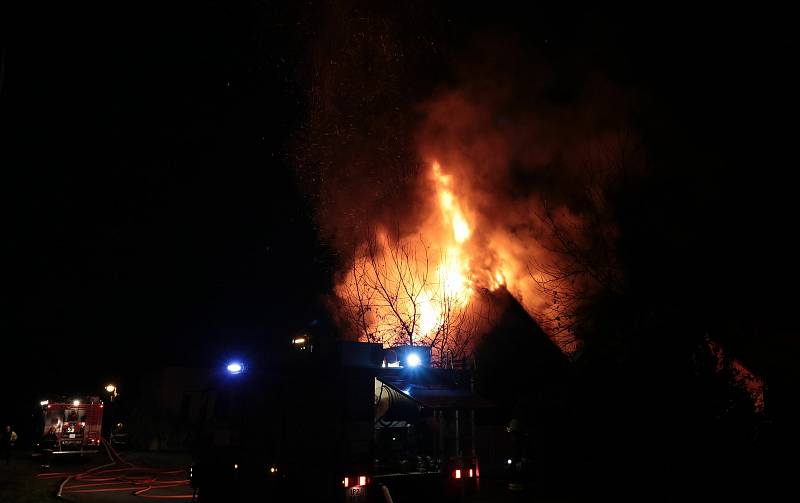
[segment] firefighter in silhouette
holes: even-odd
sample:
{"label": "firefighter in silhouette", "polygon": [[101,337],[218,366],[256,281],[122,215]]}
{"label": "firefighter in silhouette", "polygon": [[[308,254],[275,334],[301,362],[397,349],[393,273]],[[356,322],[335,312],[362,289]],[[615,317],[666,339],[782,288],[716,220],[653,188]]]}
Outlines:
{"label": "firefighter in silhouette", "polygon": [[527,430],[520,419],[513,418],[506,427],[506,431],[511,437],[511,454],[508,460],[508,474],[509,478],[508,489],[513,493],[520,495],[530,490],[527,486],[530,461],[527,455]]}
{"label": "firefighter in silhouette", "polygon": [[5,459],[7,465],[10,461],[12,450],[16,444],[17,436],[10,425],[7,425],[4,430],[2,434],[2,438],[0,440],[0,447],[3,451],[3,455]]}

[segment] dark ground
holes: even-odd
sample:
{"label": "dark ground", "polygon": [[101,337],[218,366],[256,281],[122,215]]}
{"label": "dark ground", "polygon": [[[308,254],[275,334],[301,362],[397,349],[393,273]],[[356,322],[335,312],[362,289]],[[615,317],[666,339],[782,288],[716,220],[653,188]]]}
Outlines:
{"label": "dark ground", "polygon": [[[56,495],[59,485],[65,479],[61,477],[43,478],[38,475],[57,472],[78,473],[110,462],[104,452],[90,459],[55,459],[49,470],[43,470],[38,459],[32,458],[30,451],[16,451],[11,464],[0,463],[0,503],[37,503],[62,501],[102,503],[110,502],[147,501],[140,497],[132,496],[133,490],[127,491],[99,493],[67,494],[60,500]],[[125,460],[134,464],[157,468],[186,468],[190,462],[189,456],[181,453],[128,452],[120,454]],[[191,492],[188,485],[167,490],[162,490],[159,494],[185,494]]]}
{"label": "dark ground", "polygon": [[[48,479],[39,477],[40,474],[59,472],[81,472],[109,462],[104,455],[98,455],[90,460],[70,459],[61,459],[54,462],[50,470],[42,470],[39,465],[39,461],[31,458],[30,451],[17,451],[9,465],[0,462],[0,503],[41,503],[63,501],[94,503],[129,502],[141,502],[147,500],[132,495],[132,491],[111,492],[88,494],[65,494],[63,500],[56,497],[59,485],[64,478],[59,477]],[[475,503],[511,503],[519,501],[528,501],[528,493],[509,493],[506,480],[485,478],[481,480],[481,491],[466,500]],[[190,457],[182,453],[144,452],[121,453],[127,462],[157,468],[187,467],[190,462]],[[161,491],[161,494],[185,494],[191,491],[187,485],[168,491]],[[403,491],[397,488],[393,493],[394,499],[400,503],[407,500],[402,499]],[[568,500],[559,500],[535,498],[538,503],[561,503]],[[170,501],[185,501],[173,499]]]}

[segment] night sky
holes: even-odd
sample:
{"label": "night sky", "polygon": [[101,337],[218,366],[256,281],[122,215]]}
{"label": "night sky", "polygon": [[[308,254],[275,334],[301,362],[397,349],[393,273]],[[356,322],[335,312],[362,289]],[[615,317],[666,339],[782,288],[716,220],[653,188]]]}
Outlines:
{"label": "night sky", "polygon": [[[3,223],[2,351],[4,384],[20,397],[47,391],[53,380],[89,387],[162,365],[215,365],[227,355],[257,354],[324,315],[323,296],[329,292],[338,258],[315,222],[315,190],[297,176],[298,159],[313,160],[314,152],[305,141],[310,128],[311,86],[319,77],[320,34],[335,36],[320,2],[210,2],[78,4],[2,8],[3,75],[0,104]],[[637,253],[652,261],[655,280],[682,275],[682,284],[663,291],[663,295],[685,295],[689,310],[721,311],[762,329],[762,339],[743,337],[729,343],[762,372],[790,366],[795,330],[796,247],[788,240],[796,228],[791,163],[779,155],[790,129],[781,126],[791,100],[785,75],[792,63],[777,13],[689,9],[670,2],[652,10],[598,7],[592,10],[543,3],[527,7],[417,2],[402,7],[349,1],[354,17],[387,21],[406,51],[399,72],[415,72],[386,79],[388,86],[413,83],[388,106],[407,109],[456,77],[454,62],[468,55],[478,34],[510,36],[524,53],[544,59],[558,79],[552,100],[561,99],[589,75],[601,74],[629,92],[639,103],[633,123],[652,155],[659,182],[677,186],[650,215],[631,213],[641,226],[663,226],[664,232]]]}
{"label": "night sky", "polygon": [[265,6],[234,7],[210,3],[166,8],[133,7],[64,7],[48,12],[18,11],[6,48],[6,76],[2,93],[5,188],[10,194],[4,251],[8,253],[4,293],[10,302],[8,343],[16,349],[14,358],[33,364],[34,375],[80,380],[78,386],[108,379],[132,368],[166,364],[211,365],[223,354],[253,351],[264,338],[284,334],[313,314],[306,312],[328,280],[306,203],[296,190],[286,145],[303,112],[302,89],[294,77],[301,47],[291,41],[286,25],[294,13]]}

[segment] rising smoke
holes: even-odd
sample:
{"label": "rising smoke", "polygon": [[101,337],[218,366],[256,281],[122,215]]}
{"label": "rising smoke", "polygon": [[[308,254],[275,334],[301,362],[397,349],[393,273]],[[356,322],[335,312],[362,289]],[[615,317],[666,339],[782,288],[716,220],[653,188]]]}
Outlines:
{"label": "rising smoke", "polygon": [[342,285],[377,228],[389,231],[399,239],[422,237],[427,243],[438,239],[430,230],[431,215],[436,215],[437,195],[431,188],[430,168],[437,161],[451,180],[453,193],[462,206],[472,232],[463,246],[469,261],[469,280],[474,290],[506,287],[560,344],[570,350],[577,308],[595,290],[612,286],[619,278],[614,259],[615,224],[605,199],[619,172],[637,165],[626,123],[629,104],[614,85],[597,75],[563,77],[538,53],[518,48],[522,45],[506,36],[484,35],[463,46],[457,58],[438,48],[436,39],[424,34],[415,39],[402,34],[388,18],[374,12],[350,17],[343,7],[328,7],[319,42],[312,50],[315,67],[310,79],[310,111],[297,149],[300,180],[314,199],[320,235],[338,251],[341,269],[336,283]]}

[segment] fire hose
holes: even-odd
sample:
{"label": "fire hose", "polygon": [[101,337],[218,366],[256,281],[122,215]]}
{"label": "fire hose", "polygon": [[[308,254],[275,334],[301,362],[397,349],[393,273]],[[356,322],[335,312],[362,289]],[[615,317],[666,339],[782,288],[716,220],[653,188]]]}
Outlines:
{"label": "fire hose", "polygon": [[64,498],[64,493],[95,493],[129,491],[135,496],[153,499],[181,499],[194,501],[196,497],[196,491],[191,494],[172,495],[168,494],[150,494],[152,490],[164,489],[189,485],[189,479],[160,479],[159,476],[168,476],[186,473],[184,469],[160,469],[144,466],[137,466],[123,459],[105,438],[101,439],[111,462],[78,473],[58,472],[39,474],[38,478],[48,479],[65,477],[59,486],[57,494],[58,498]]}
{"label": "fire hose", "polygon": [[383,484],[381,484],[381,488],[382,494],[386,503],[393,503],[393,501],[391,495],[387,486]]}

